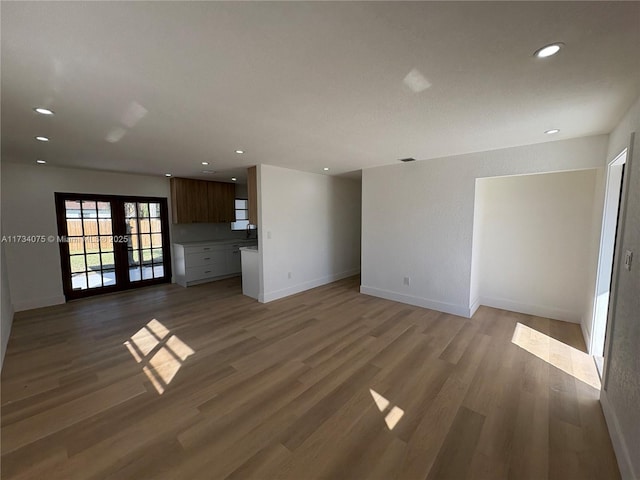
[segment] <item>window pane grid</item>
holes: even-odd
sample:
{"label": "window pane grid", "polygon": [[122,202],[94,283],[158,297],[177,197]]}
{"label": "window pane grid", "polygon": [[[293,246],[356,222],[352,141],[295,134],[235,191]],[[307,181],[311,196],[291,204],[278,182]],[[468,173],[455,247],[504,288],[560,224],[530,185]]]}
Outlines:
{"label": "window pane grid", "polygon": [[103,272],[104,268],[102,250],[102,240],[101,233],[112,234],[112,228],[109,202],[99,202],[87,200],[65,201],[65,214],[69,251],[69,264],[72,277],[72,288],[81,290],[100,287],[104,286]]}
{"label": "window pane grid", "polygon": [[138,202],[130,204],[126,204],[125,215],[128,219],[130,244],[129,249],[130,254],[129,263],[129,269],[130,281],[134,282],[164,277],[162,228],[160,216],[161,212],[159,203],[149,202]]}
{"label": "window pane grid", "polygon": [[231,222],[231,230],[246,230],[249,223],[248,218],[248,199],[235,199],[234,208],[235,206],[235,211],[236,221]]}
{"label": "window pane grid", "polygon": [[[116,272],[120,267],[116,263],[116,254],[123,246],[129,253],[129,272],[130,282],[135,282],[166,278],[164,267],[164,251],[167,247],[163,237],[163,220],[166,214],[162,202],[88,199],[63,199],[60,205],[60,233],[67,236],[66,260],[69,270],[71,290],[86,290],[116,285]],[[114,235],[121,235],[122,226],[114,230],[114,219],[112,209],[116,205],[120,208],[125,207],[124,216],[128,245],[114,245]]]}

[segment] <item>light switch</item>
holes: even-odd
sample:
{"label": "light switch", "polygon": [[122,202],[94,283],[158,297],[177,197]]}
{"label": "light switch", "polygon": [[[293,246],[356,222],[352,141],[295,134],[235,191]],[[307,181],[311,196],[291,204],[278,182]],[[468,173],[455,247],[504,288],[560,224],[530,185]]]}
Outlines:
{"label": "light switch", "polygon": [[267,231],[267,239],[271,239],[271,231]]}
{"label": "light switch", "polygon": [[629,250],[628,249],[625,253],[624,265],[627,270],[630,271],[631,269],[632,260],[633,256],[633,252]]}

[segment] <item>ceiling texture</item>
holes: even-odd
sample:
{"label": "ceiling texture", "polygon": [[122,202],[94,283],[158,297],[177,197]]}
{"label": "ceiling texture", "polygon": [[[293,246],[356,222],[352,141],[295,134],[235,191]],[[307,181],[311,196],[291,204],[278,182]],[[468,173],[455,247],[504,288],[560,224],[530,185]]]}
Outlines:
{"label": "ceiling texture", "polygon": [[[597,134],[609,133],[640,93],[640,2],[280,2],[1,2],[1,145],[3,161],[32,163],[41,158],[54,165],[140,173],[223,179],[241,175],[246,166],[263,163],[313,172],[340,175],[413,157],[419,160]],[[554,41],[566,44],[557,55],[542,60],[532,55],[539,48]],[[56,111],[54,116],[37,115],[32,108],[42,106]],[[48,143],[35,141],[36,134],[51,137]],[[552,136],[543,133],[554,127],[561,131]]]}

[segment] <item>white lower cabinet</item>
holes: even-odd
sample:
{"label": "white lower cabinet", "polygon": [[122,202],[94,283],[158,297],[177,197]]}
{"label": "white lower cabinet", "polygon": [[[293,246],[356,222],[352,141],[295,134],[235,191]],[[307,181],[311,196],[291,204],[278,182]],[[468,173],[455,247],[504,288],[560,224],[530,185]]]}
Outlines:
{"label": "white lower cabinet", "polygon": [[232,249],[228,250],[226,254],[227,268],[228,266],[229,271],[234,272],[241,273],[242,269],[241,264],[241,256],[239,248],[239,245],[234,245]]}
{"label": "white lower cabinet", "polygon": [[254,241],[216,242],[207,243],[203,242],[177,244],[173,245],[175,265],[175,279],[178,284],[185,287],[215,280],[227,277],[240,275],[242,270],[241,263],[240,247],[258,244]]}

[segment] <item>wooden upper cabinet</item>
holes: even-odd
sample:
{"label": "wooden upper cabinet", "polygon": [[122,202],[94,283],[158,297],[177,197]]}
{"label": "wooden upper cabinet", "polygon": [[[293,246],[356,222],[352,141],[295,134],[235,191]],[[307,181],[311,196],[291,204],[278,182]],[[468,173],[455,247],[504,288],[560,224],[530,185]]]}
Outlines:
{"label": "wooden upper cabinet", "polygon": [[193,180],[178,178],[170,178],[171,194],[172,216],[172,223],[193,223],[193,212],[191,208],[193,201],[193,194],[189,184]]}
{"label": "wooden upper cabinet", "polygon": [[235,210],[234,206],[235,196],[235,184],[179,178],[171,178],[172,223],[224,223],[235,221]]}
{"label": "wooden upper cabinet", "polygon": [[207,184],[209,182],[195,180],[191,180],[190,187],[192,189],[193,195],[191,202],[193,213],[193,218],[192,222],[201,223],[206,223],[209,221],[208,216],[208,207]]}
{"label": "wooden upper cabinet", "polygon": [[222,222],[229,223],[235,221],[235,185],[233,184],[218,182],[207,182],[207,188],[208,222],[213,223],[218,223]]}
{"label": "wooden upper cabinet", "polygon": [[236,221],[235,196],[236,198],[235,188],[235,184],[227,183],[223,183],[225,191],[224,197],[224,216],[227,217],[225,221],[232,222]]}
{"label": "wooden upper cabinet", "polygon": [[253,167],[248,168],[247,175],[247,183],[248,205],[248,220],[251,225],[257,225],[258,221],[257,194],[257,169],[254,165]]}

